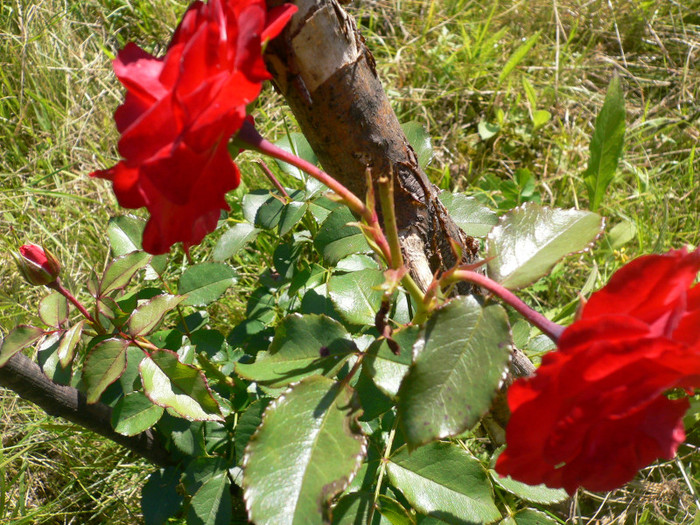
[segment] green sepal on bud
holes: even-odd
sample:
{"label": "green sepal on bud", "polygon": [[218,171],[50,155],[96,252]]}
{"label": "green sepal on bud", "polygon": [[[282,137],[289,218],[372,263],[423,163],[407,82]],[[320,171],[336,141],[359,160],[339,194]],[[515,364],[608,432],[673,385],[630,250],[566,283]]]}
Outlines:
{"label": "green sepal on bud", "polygon": [[12,253],[20,272],[28,283],[36,286],[47,285],[57,281],[60,271],[60,264],[56,257],[50,252],[40,246],[33,244],[26,244],[20,247],[19,251]]}

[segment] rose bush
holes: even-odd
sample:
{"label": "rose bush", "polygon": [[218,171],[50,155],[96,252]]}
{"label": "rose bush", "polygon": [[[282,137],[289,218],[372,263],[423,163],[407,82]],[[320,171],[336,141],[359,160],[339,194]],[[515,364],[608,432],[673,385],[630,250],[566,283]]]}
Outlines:
{"label": "rose bush", "polygon": [[229,208],[223,196],[239,184],[240,174],[227,149],[228,140],[240,128],[246,117],[246,106],[258,96],[263,82],[270,78],[261,55],[263,42],[278,35],[297,7],[286,5],[267,11],[264,0],[212,0],[208,3],[196,2],[187,10],[170,43],[164,57],[157,58],[132,43],[128,43],[113,62],[115,74],[127,90],[125,101],[114,114],[121,137],[118,148],[123,160],[111,168],[91,174],[111,181],[120,205],[127,208],[147,207],[151,215],[143,237],[143,249],[154,254],[166,253],[175,242],[183,242],[185,247],[197,244],[216,227],[221,211]]}
{"label": "rose bush", "polygon": [[681,250],[638,258],[618,271],[604,288],[593,294],[576,321],[563,332],[555,351],[545,356],[534,377],[519,380],[509,389],[508,400],[512,415],[506,430],[507,447],[497,461],[496,471],[527,483],[561,487],[572,493],[580,486],[595,491],[612,490],[631,480],[639,470],[658,458],[672,458],[685,436],[682,419],[689,405],[687,398],[670,399],[665,395],[672,388],[691,389],[700,385],[700,285],[693,283],[700,268],[700,249],[691,253]]}

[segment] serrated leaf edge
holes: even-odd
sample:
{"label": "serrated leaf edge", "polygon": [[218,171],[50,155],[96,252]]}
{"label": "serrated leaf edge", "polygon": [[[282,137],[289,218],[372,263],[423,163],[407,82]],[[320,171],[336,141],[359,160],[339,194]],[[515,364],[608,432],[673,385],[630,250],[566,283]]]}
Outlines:
{"label": "serrated leaf edge", "polygon": [[[241,485],[243,489],[243,495],[247,513],[249,518],[251,517],[251,504],[246,496],[249,485],[246,480],[245,471],[248,465],[250,458],[250,448],[253,443],[259,439],[259,434],[269,414],[286,399],[288,394],[301,383],[317,377],[328,379],[324,376],[318,375],[312,375],[294,383],[290,384],[288,388],[278,397],[268,404],[262,416],[261,421],[254,433],[250,437],[248,443],[245,448],[241,465],[243,472],[243,479]],[[359,412],[351,420],[357,425],[358,431],[357,435],[360,437],[360,453],[356,455],[356,460],[355,465],[352,470],[343,483],[336,486],[338,489],[337,495],[341,493],[350,485],[360,468],[367,454],[367,447],[368,441],[358,422]],[[356,395],[356,391],[348,385],[343,386],[351,390],[354,397]]]}
{"label": "serrated leaf edge", "polygon": [[[176,352],[168,349],[159,349],[157,351],[165,352],[173,354],[179,363],[183,365],[191,368],[199,372],[201,376],[204,380],[204,384],[207,391],[212,398],[219,411],[219,415],[211,414],[210,415],[218,417],[218,419],[201,419],[185,416],[176,411],[179,417],[191,421],[225,421],[221,414],[221,407],[213,394],[206,376],[202,371],[202,370],[193,365],[186,364],[181,362],[179,357]],[[145,390],[143,392],[152,403],[165,409],[169,408],[174,411],[171,407],[155,402]],[[170,381],[170,378],[156,362],[152,358],[150,354],[148,357],[161,371]],[[141,363],[139,363],[139,376],[141,373],[140,369]]]}
{"label": "serrated leaf edge", "polygon": [[[586,253],[591,250],[596,243],[605,234],[606,217],[590,210],[582,210],[575,208],[560,208],[548,206],[543,206],[534,202],[526,202],[514,208],[513,208],[499,218],[497,223],[493,227],[484,240],[486,249],[488,250],[488,243],[492,241],[493,232],[504,223],[510,214],[520,210],[524,210],[530,206],[536,206],[543,210],[584,211],[599,215],[600,219],[600,224],[599,231],[593,239],[583,248],[579,250],[570,252],[558,258],[553,264],[557,263],[566,257],[573,255]],[[534,284],[530,283],[525,285],[517,287],[507,286],[508,290],[518,290]]]}

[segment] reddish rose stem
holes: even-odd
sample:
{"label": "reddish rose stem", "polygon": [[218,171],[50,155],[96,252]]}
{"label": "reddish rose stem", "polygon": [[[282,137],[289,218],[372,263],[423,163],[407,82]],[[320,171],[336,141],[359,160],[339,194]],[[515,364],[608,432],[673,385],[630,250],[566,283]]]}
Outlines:
{"label": "reddish rose stem", "polygon": [[97,330],[100,330],[102,327],[87,310],[72,294],[72,293],[61,284],[59,278],[55,281],[46,285],[48,287],[55,290],[65,297],[68,301],[72,303],[89,322],[94,325]]}
{"label": "reddish rose stem", "polygon": [[371,228],[374,240],[380,249],[388,264],[391,268],[391,250],[385,237],[378,223],[378,217],[375,211],[370,210],[361,200],[343,185],[326,173],[311,163],[288,152],[264,139],[250,123],[246,121],[237,135],[236,139],[246,144],[249,148],[292,165],[304,171],[328,187],[338,195],[352,211],[364,219]]}
{"label": "reddish rose stem", "polygon": [[280,193],[282,195],[288,200],[286,201],[291,201],[290,197],[283,186],[268,167],[265,162],[260,160],[256,162],[265,175]]}
{"label": "reddish rose stem", "polygon": [[538,328],[546,335],[556,343],[559,339],[565,327],[551,321],[541,314],[533,309],[510,291],[498,283],[483,275],[473,271],[467,270],[455,270],[449,273],[448,281],[467,281],[482,287],[489,291],[511,306],[526,319],[529,323]]}

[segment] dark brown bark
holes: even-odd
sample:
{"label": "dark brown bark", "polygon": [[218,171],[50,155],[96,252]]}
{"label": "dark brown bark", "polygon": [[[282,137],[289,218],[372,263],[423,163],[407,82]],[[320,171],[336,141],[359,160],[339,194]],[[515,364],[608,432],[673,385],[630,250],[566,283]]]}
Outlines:
{"label": "dark brown bark", "polygon": [[129,437],[117,433],[111,428],[111,407],[101,403],[87,404],[85,395],[74,388],[57,384],[50,380],[43,372],[38,365],[22,354],[15,354],[0,370],[0,385],[16,392],[19,396],[36,404],[50,415],[64,418],[85,428],[101,435],[121,445],[158,466],[167,466],[174,463],[165,449],[152,431],[147,431],[135,436]]}
{"label": "dark brown bark", "polygon": [[302,130],[326,171],[362,199],[366,193],[366,172],[369,167],[375,184],[379,176],[393,174],[398,228],[407,265],[420,286],[425,289],[435,272],[451,267],[458,262],[449,240],[461,247],[462,255],[461,262],[473,262],[479,244],[457,227],[437,197],[439,191],[430,182],[418,163],[415,153],[408,142],[378,78],[373,57],[353,21],[334,0],[295,0],[299,10],[281,36],[270,44],[266,53],[266,59],[276,85],[289,104]]}

